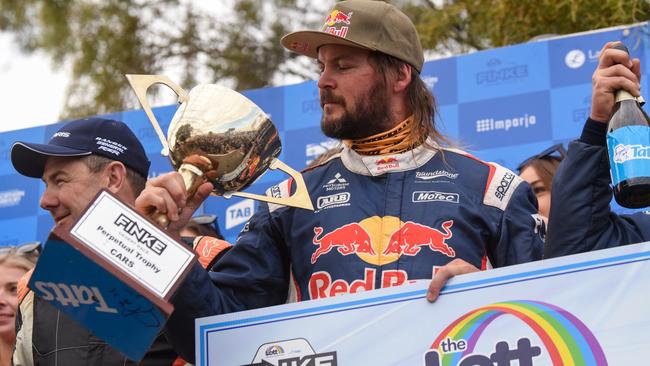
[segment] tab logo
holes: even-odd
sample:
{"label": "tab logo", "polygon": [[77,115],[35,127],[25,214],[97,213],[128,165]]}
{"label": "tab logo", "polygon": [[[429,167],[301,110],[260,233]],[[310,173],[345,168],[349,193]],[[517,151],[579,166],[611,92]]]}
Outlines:
{"label": "tab logo", "polygon": [[[228,230],[233,228],[248,221],[252,217],[254,213],[254,201],[250,199],[246,199],[236,204],[229,206],[226,210],[226,229]],[[279,197],[282,195],[274,196],[275,197]]]}
{"label": "tab logo", "polygon": [[345,206],[349,206],[350,196],[350,192],[344,192],[335,194],[321,197],[318,197],[317,202],[317,208],[320,209]]}
{"label": "tab logo", "polygon": [[623,163],[632,160],[646,160],[650,159],[650,147],[641,145],[626,145],[620,144],[615,146],[614,151],[614,163]]}
{"label": "tab logo", "polygon": [[441,202],[455,203],[459,203],[459,195],[455,193],[450,193],[434,191],[415,191],[412,195],[412,203],[427,202],[432,202],[436,201]]}

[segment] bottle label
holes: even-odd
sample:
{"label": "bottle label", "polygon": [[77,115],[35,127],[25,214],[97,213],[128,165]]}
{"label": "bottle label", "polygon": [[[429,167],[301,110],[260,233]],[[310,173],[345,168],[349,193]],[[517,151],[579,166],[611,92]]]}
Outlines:
{"label": "bottle label", "polygon": [[646,177],[650,177],[650,126],[633,125],[620,128],[608,133],[607,138],[607,142],[611,171],[612,184],[615,186],[621,182],[631,178]]}

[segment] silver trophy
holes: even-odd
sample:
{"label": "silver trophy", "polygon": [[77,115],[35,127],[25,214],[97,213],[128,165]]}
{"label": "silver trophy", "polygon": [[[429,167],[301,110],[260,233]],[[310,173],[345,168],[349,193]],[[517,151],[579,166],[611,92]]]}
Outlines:
{"label": "silver trophy", "polygon": [[[198,186],[206,181],[210,181],[214,188],[212,193],[227,198],[238,196],[283,205],[313,210],[313,205],[301,174],[277,159],[281,149],[281,144],[276,127],[265,113],[253,102],[236,91],[214,84],[202,84],[193,88],[189,93],[173,82],[168,77],[160,75],[126,75],[138,99],[154,128],[163,146],[162,155],[169,157],[172,165],[182,176],[189,195],[193,195]],[[170,124],[166,138],[150,107],[146,96],[148,88],[155,84],[162,84],[171,88],[178,96],[179,107]],[[281,198],[242,192],[268,169],[278,169],[290,175],[296,185],[296,192],[289,197]],[[165,215],[159,215],[154,219],[163,226],[167,224]]]}

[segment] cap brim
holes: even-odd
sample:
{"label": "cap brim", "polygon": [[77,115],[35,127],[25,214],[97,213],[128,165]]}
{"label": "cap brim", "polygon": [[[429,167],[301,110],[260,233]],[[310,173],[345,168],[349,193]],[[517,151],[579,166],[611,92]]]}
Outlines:
{"label": "cap brim", "polygon": [[320,31],[306,30],[304,31],[299,31],[287,34],[281,40],[281,44],[290,51],[313,58],[318,58],[318,50],[322,45],[332,44],[343,45],[376,51],[377,49],[344,38]]}
{"label": "cap brim", "polygon": [[59,146],[53,145],[17,142],[12,146],[11,153],[11,160],[14,167],[17,172],[25,176],[36,178],[41,178],[43,174],[46,161],[48,157],[69,157],[90,155],[91,152]]}

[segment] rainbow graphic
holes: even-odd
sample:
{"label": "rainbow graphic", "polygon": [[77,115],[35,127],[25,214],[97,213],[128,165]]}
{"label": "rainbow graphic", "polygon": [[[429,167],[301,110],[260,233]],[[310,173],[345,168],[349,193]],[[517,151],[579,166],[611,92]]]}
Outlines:
{"label": "rainbow graphic", "polygon": [[[483,332],[491,322],[503,315],[510,314],[522,320],[533,330],[542,341],[549,355],[554,366],[585,365],[591,365],[603,366],[608,364],[600,344],[584,323],[567,311],[551,304],[536,301],[518,300],[497,303],[481,307],[465,314],[449,325],[436,339],[432,345],[431,349],[437,349],[441,357],[441,365],[448,366],[457,365],[463,356],[472,353],[477,342]],[[449,353],[442,353],[440,346],[441,342],[448,338],[457,341],[463,339],[467,342],[467,347],[463,352]]]}

